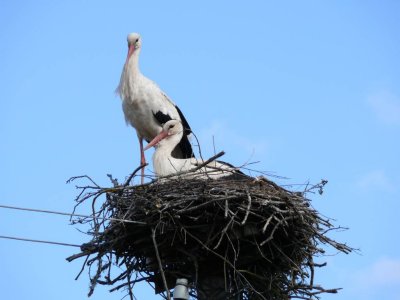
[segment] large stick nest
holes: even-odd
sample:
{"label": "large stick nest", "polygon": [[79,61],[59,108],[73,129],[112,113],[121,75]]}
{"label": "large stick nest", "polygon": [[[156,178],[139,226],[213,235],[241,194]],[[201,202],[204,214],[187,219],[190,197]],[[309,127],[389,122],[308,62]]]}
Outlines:
{"label": "large stick nest", "polygon": [[[302,192],[291,192],[264,178],[258,179],[244,177],[237,179],[203,180],[171,179],[167,181],[155,181],[150,184],[135,186],[119,185],[115,180],[113,188],[102,188],[92,181],[92,185],[81,187],[82,191],[76,200],[80,203],[92,198],[93,218],[77,218],[75,222],[91,224],[91,228],[88,232],[92,239],[81,247],[81,252],[68,258],[69,262],[79,257],[86,257],[83,268],[88,267],[91,282],[89,296],[97,284],[112,286],[111,292],[125,287],[132,298],[134,283],[145,280],[153,285],[156,292],[168,299],[177,278],[187,278],[191,284],[191,296],[200,299],[276,299],[313,299],[325,292],[335,293],[339,289],[325,289],[314,283],[314,268],[326,265],[314,263],[313,258],[324,253],[326,245],[341,252],[348,253],[353,249],[328,237],[326,233],[335,229],[330,220],[321,216],[311,205],[305,194],[313,190],[321,192],[326,180]],[[222,280],[222,296],[211,296],[206,283],[210,279],[214,281]],[[99,196],[105,194],[106,198],[99,209],[95,209]],[[214,292],[220,292],[217,287],[213,287]]]}

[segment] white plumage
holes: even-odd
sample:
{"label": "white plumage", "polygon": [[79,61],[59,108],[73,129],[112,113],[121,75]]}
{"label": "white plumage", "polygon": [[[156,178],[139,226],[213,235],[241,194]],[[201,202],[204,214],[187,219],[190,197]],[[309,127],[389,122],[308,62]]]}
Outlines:
{"label": "white plumage", "polygon": [[[184,124],[185,129],[181,139],[177,144],[173,152],[174,157],[181,158],[189,158],[194,156],[188,137],[191,132],[189,125],[179,109],[154,82],[149,79],[142,74],[139,69],[139,56],[142,45],[141,38],[138,33],[132,33],[127,36],[128,44],[128,54],[123,69],[117,91],[121,98],[123,110],[126,122],[135,128],[139,139],[141,158],[141,165],[145,165],[145,158],[143,150],[143,138],[148,142],[161,132],[163,124],[172,119],[179,120]],[[142,170],[142,182],[143,184],[144,167]]]}
{"label": "white plumage", "polygon": [[[171,153],[182,137],[184,130],[181,122],[177,120],[171,120],[164,124],[163,129],[160,134],[155,137],[147,146],[144,150],[150,149],[153,145],[157,147],[153,155],[153,166],[155,174],[159,177],[170,175],[179,172],[183,172],[195,169],[198,166],[205,162],[199,159],[193,158],[181,159],[173,157]],[[205,166],[195,171],[182,175],[187,178],[196,178],[205,179],[207,178],[216,179],[227,176],[235,175],[246,176],[236,168],[224,162],[217,161],[213,161]]]}

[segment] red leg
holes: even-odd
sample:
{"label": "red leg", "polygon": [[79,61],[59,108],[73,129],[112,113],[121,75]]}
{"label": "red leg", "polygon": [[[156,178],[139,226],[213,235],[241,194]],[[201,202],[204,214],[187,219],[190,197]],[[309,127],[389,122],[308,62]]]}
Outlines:
{"label": "red leg", "polygon": [[[141,166],[145,165],[146,163],[143,147],[143,138],[141,138],[139,137],[140,150],[141,160]],[[145,183],[144,182],[144,172],[145,168],[144,166],[141,170],[141,184]]]}

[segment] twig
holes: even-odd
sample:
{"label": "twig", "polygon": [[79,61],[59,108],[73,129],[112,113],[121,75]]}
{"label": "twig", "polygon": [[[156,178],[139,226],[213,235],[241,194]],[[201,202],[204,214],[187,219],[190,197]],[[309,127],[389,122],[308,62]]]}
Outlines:
{"label": "twig", "polygon": [[90,176],[86,175],[81,175],[79,176],[74,176],[68,179],[66,182],[68,184],[76,180],[77,179],[85,178],[92,182],[97,188],[100,188]]}
{"label": "twig", "polygon": [[[130,299],[130,300],[134,300],[134,298],[131,285],[131,279],[130,281],[131,274],[127,274],[127,275],[128,291]],[[128,271],[129,267],[129,266],[126,262],[126,268]]]}
{"label": "twig", "polygon": [[221,235],[219,241],[218,241],[216,246],[213,248],[214,250],[218,248],[221,242],[229,227],[232,223],[234,219],[236,216],[236,214],[232,215],[232,216],[230,220],[220,234]]}
{"label": "twig", "polygon": [[[66,258],[67,261],[70,262],[71,262],[76,259],[84,256],[87,256],[96,252],[97,249],[92,249],[91,251],[87,250],[89,251],[84,251],[80,253],[72,255],[72,256]],[[81,247],[80,245],[79,247]]]}
{"label": "twig", "polygon": [[128,178],[123,186],[123,187],[127,187],[130,183],[130,182],[137,172],[143,168],[145,168],[148,164],[149,163],[144,163],[146,164],[141,165],[135,169],[132,173]]}
{"label": "twig", "polygon": [[265,223],[264,227],[263,227],[262,231],[264,234],[266,230],[273,217],[273,215],[271,215],[267,220]]}
{"label": "twig", "polygon": [[250,211],[251,205],[251,201],[252,199],[248,189],[246,189],[246,193],[248,198],[248,205],[247,207],[245,216],[242,222],[241,221],[241,225],[244,225],[246,222]]}

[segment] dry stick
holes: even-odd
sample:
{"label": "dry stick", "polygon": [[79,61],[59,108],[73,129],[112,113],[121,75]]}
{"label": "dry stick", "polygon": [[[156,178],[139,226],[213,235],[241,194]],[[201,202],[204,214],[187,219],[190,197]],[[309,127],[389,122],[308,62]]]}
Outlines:
{"label": "dry stick", "polygon": [[171,300],[170,291],[169,293],[169,288],[168,288],[165,276],[163,269],[162,263],[160,258],[158,249],[155,237],[155,231],[152,227],[152,238],[155,250],[156,256],[158,262],[161,275],[163,282],[165,290],[166,288],[167,298],[169,300]]}
{"label": "dry stick", "polygon": [[[90,199],[92,197],[96,195],[100,195],[108,192],[113,190],[109,189],[103,189],[94,182],[89,176],[85,175],[83,176],[75,177],[71,180],[75,180],[77,178],[84,178],[82,177],[88,178],[92,183],[96,185],[96,187],[90,186],[83,186],[85,187],[76,186],[77,189],[81,189],[81,190],[79,194],[75,199],[75,203],[76,201],[77,203],[74,207],[72,213],[75,214],[75,212],[78,206],[83,203],[86,199]],[[85,195],[86,190],[89,190],[97,189],[101,191],[93,192],[87,192]],[[70,221],[72,220],[72,216],[71,215]]]}
{"label": "dry stick", "polygon": [[[134,296],[132,291],[131,284],[130,276],[132,275],[128,274],[127,277],[128,288],[128,292],[130,297],[130,300],[134,300]],[[129,268],[128,263],[126,262],[125,261],[125,265],[128,271]]]}
{"label": "dry stick", "polygon": [[267,220],[262,230],[262,231],[264,234],[266,230],[273,217],[273,215],[271,215]]}
{"label": "dry stick", "polygon": [[226,264],[228,252],[228,248],[226,248],[225,253],[225,258],[223,267],[224,275],[224,287],[226,292],[228,289],[227,284],[228,286],[227,277],[227,268]]}
{"label": "dry stick", "polygon": [[248,198],[248,205],[247,207],[245,216],[242,222],[241,221],[241,225],[244,225],[246,222],[250,211],[252,198],[251,197],[248,189],[247,187],[246,191]]}
{"label": "dry stick", "polygon": [[[196,139],[199,153],[200,158],[203,160],[204,160],[202,154],[201,147],[198,139],[196,135],[192,132],[191,133],[194,137]],[[215,151],[214,152],[215,154]]]}
{"label": "dry stick", "polygon": [[[96,252],[96,250],[90,250],[92,251],[87,250],[87,251],[82,252],[71,256],[66,258],[66,259],[68,262],[72,262],[74,260],[78,258],[92,254]],[[79,247],[81,247],[80,245]]]}
{"label": "dry stick", "polygon": [[[125,282],[109,290],[109,292],[113,292],[118,290],[122,288],[123,287],[127,286],[129,283],[127,282]],[[136,280],[131,281],[131,283],[138,283],[143,281],[147,281],[152,278],[149,276],[145,277],[143,277],[139,279],[134,279]]]}
{"label": "dry stick", "polygon": [[135,169],[132,173],[128,178],[124,185],[123,186],[123,187],[127,187],[132,179],[138,171],[147,166],[148,164],[149,163],[144,163],[146,164],[141,165]]}
{"label": "dry stick", "polygon": [[213,134],[212,138],[213,144],[214,153],[216,153],[215,141],[214,136]]}
{"label": "dry stick", "polygon": [[274,234],[278,227],[281,225],[282,221],[280,220],[274,227],[270,235],[267,239],[260,243],[260,246],[262,246],[266,243],[273,239]]}
{"label": "dry stick", "polygon": [[198,170],[204,166],[205,166],[211,162],[224,155],[225,153],[226,152],[222,151],[217,154],[213,156],[197,166],[197,167],[188,171],[193,172],[194,172]]}
{"label": "dry stick", "polygon": [[90,297],[93,293],[98,282],[97,282],[100,277],[102,272],[103,262],[101,259],[101,258],[103,255],[99,253],[98,253],[96,261],[97,261],[97,270],[95,276],[90,280],[91,282],[89,289],[88,297]]}
{"label": "dry stick", "polygon": [[282,228],[284,229],[285,222],[287,225],[287,220],[290,220],[294,218],[295,217],[286,217],[284,218],[279,220],[279,219],[277,220],[278,222],[274,227],[270,235],[267,239],[260,243],[260,246],[262,246],[271,240],[272,240],[275,232],[281,224],[283,226]]}
{"label": "dry stick", "polygon": [[312,255],[311,257],[311,263],[309,263],[310,273],[311,273],[310,276],[310,281],[309,286],[312,287],[313,287],[314,283],[314,271],[315,273],[314,267],[312,263]]}
{"label": "dry stick", "polygon": [[[95,236],[97,236],[99,232],[100,226],[101,226],[97,219],[96,218],[96,211],[95,206],[96,200],[101,196],[101,192],[100,194],[97,194],[94,198],[93,196],[92,203],[92,213],[93,217],[94,231]],[[101,212],[99,212],[98,216],[99,216]]]}
{"label": "dry stick", "polygon": [[[219,198],[211,200],[210,200],[207,202],[200,204],[196,206],[190,207],[186,209],[182,209],[176,212],[177,214],[190,212],[191,211],[196,210],[202,207],[207,206],[212,203],[214,202],[218,202],[224,200],[223,198]],[[236,197],[230,196],[229,199],[235,198]],[[228,200],[226,199],[225,199],[226,201]]]}
{"label": "dry stick", "polygon": [[230,212],[229,205],[229,204],[227,196],[228,196],[227,193],[229,191],[225,191],[225,198],[226,196],[225,201],[224,216],[224,218],[227,218],[228,216],[229,210]]}
{"label": "dry stick", "polygon": [[226,233],[226,232],[236,216],[236,214],[235,214],[233,215],[232,215],[231,219],[222,231],[221,234],[220,238],[217,244],[213,249],[217,249],[219,246],[223,238]]}
{"label": "dry stick", "polygon": [[84,270],[85,267],[88,260],[90,256],[90,254],[88,255],[87,256],[83,264],[82,265],[80,272],[78,274],[75,278],[75,280],[78,280],[80,276]]}
{"label": "dry stick", "polygon": [[283,257],[285,257],[287,261],[291,262],[297,269],[298,270],[300,271],[301,269],[293,260],[280,249],[280,247],[273,242],[272,241],[272,245],[281,253]]}
{"label": "dry stick", "polygon": [[86,175],[82,175],[80,176],[74,176],[69,179],[68,179],[66,183],[68,183],[68,184],[77,179],[85,178],[92,182],[97,188],[100,188],[100,186],[95,183],[91,178],[90,176]]}

